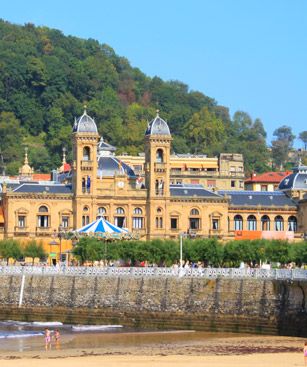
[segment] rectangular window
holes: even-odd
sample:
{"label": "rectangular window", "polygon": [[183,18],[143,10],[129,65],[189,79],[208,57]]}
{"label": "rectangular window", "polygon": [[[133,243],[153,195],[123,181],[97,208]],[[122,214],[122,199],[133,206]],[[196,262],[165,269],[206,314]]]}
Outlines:
{"label": "rectangular window", "polygon": [[144,224],[144,218],[142,217],[133,217],[132,219],[133,229],[140,229],[144,228],[143,222]]}
{"label": "rectangular window", "polygon": [[214,230],[218,230],[219,228],[219,219],[214,219],[216,218],[212,219],[212,229]]}
{"label": "rectangular window", "polygon": [[133,166],[135,173],[138,173],[143,171],[143,166],[141,165],[135,165]]}
{"label": "rectangular window", "polygon": [[125,217],[115,217],[115,225],[121,228],[125,226]]}
{"label": "rectangular window", "polygon": [[171,229],[178,229],[178,218],[171,218]]}
{"label": "rectangular window", "polygon": [[268,186],[266,185],[261,185],[261,191],[268,191]]}
{"label": "rectangular window", "polygon": [[61,224],[63,228],[68,228],[69,226],[69,216],[62,216],[62,219]]}
{"label": "rectangular window", "polygon": [[190,229],[195,230],[196,230],[200,228],[200,219],[198,218],[190,218]]}
{"label": "rectangular window", "polygon": [[181,168],[171,168],[171,174],[181,173]]}
{"label": "rectangular window", "polygon": [[27,217],[23,216],[18,216],[18,227],[23,228],[25,227],[25,218]]}
{"label": "rectangular window", "polygon": [[207,183],[208,188],[216,187],[216,180],[208,180]]}
{"label": "rectangular window", "polygon": [[236,187],[236,183],[235,180],[231,180],[231,188],[235,188]]}
{"label": "rectangular window", "polygon": [[156,217],[156,228],[159,229],[163,228],[163,218],[161,217]]}
{"label": "rectangular window", "polygon": [[43,228],[48,228],[49,226],[49,216],[45,215],[38,215],[37,220],[38,218],[38,227]]}
{"label": "rectangular window", "polygon": [[83,215],[82,218],[82,226],[84,226],[88,224],[89,224],[89,216],[85,215]]}

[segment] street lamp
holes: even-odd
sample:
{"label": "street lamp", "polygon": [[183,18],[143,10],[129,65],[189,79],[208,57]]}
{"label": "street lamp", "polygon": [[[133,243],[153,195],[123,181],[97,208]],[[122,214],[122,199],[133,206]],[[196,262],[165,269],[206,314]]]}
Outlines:
{"label": "street lamp", "polygon": [[52,246],[54,245],[58,245],[58,242],[56,240],[56,230],[54,230],[51,236],[52,238],[52,239],[49,243],[50,247],[49,256],[50,260],[50,264],[51,266],[53,262],[52,261],[53,255],[52,250]]}
{"label": "street lamp", "polygon": [[183,268],[183,238],[187,237],[187,234],[185,233],[179,233],[180,247],[180,262],[179,273],[179,277],[183,276],[184,275]]}
{"label": "street lamp", "polygon": [[63,227],[61,224],[59,227],[58,237],[59,239],[59,262],[61,265],[62,257],[62,239],[64,234],[63,231]]}

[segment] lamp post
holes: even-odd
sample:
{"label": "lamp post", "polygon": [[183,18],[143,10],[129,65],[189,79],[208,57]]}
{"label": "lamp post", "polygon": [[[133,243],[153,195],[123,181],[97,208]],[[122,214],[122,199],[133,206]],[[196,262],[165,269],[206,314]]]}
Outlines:
{"label": "lamp post", "polygon": [[184,275],[183,262],[183,238],[187,236],[186,233],[179,233],[180,249],[180,262],[179,273],[179,277],[182,277]]}
{"label": "lamp post", "polygon": [[58,245],[57,241],[56,240],[56,230],[54,230],[51,236],[52,237],[52,241],[49,242],[50,248],[50,252],[49,256],[50,260],[50,265],[52,265],[52,260],[51,256],[52,252],[52,246],[54,245]]}
{"label": "lamp post", "polygon": [[58,237],[59,239],[59,262],[61,265],[62,255],[62,245],[63,231],[63,227],[61,224],[59,227]]}

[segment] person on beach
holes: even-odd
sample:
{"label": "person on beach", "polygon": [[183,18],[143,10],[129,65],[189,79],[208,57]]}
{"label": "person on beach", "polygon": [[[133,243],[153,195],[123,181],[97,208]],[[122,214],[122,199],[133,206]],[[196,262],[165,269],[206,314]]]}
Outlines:
{"label": "person on beach", "polygon": [[45,328],[45,348],[46,350],[51,349],[51,333],[49,329],[47,328]]}
{"label": "person on beach", "polygon": [[307,367],[307,342],[305,342],[303,350],[304,356],[305,367],[306,365]]}
{"label": "person on beach", "polygon": [[59,349],[60,347],[60,334],[59,329],[55,329],[54,332],[54,337],[56,349]]}

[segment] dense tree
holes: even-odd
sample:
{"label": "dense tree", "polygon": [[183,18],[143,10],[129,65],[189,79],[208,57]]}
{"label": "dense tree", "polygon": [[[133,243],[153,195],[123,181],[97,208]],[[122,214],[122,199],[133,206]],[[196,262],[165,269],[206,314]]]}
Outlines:
{"label": "dense tree", "polygon": [[293,142],[295,138],[295,135],[293,135],[291,127],[284,125],[274,131],[273,136],[277,138],[272,141],[272,154],[273,160],[275,164],[278,169],[283,169],[288,159],[289,153],[293,145]]}
{"label": "dense tree", "polygon": [[82,237],[72,251],[76,258],[81,261],[82,264],[87,261],[94,262],[94,261],[98,261],[104,258],[103,246],[102,242],[96,239],[97,238],[86,237]]}
{"label": "dense tree", "polygon": [[21,258],[22,256],[22,252],[20,244],[18,241],[10,239],[6,239],[8,240],[4,240],[0,241],[0,256],[5,259],[8,265],[10,259],[16,260]]}
{"label": "dense tree", "polygon": [[222,120],[217,118],[214,113],[210,112],[208,108],[204,107],[198,112],[194,113],[191,119],[186,123],[185,129],[189,145],[193,153],[216,153],[221,150],[221,145],[226,137],[225,128]]}
{"label": "dense tree", "polygon": [[304,150],[306,150],[307,148],[307,131],[304,131],[299,134],[299,139],[303,142],[304,146]]}
{"label": "dense tree", "polygon": [[25,257],[30,257],[32,260],[32,264],[34,264],[35,258],[38,258],[39,260],[43,260],[47,258],[47,253],[43,247],[42,243],[37,243],[34,239],[26,244],[23,252]]}
{"label": "dense tree", "polygon": [[137,68],[133,68],[125,58],[117,55],[111,47],[92,39],[85,40],[75,37],[63,35],[61,31],[44,27],[36,27],[32,24],[19,26],[0,20],[0,112],[5,117],[0,118],[0,140],[1,148],[9,174],[16,173],[23,158],[22,144],[28,144],[31,163],[36,170],[48,172],[60,164],[60,157],[63,145],[71,151],[70,134],[74,118],[82,113],[84,103],[87,103],[89,114],[95,118],[99,131],[107,142],[118,147],[118,152],[138,153],[144,150],[143,137],[147,122],[154,118],[156,108],[160,109],[162,117],[168,122],[174,139],[173,150],[177,153],[205,153],[211,155],[223,152],[238,152],[244,155],[247,172],[256,171],[261,172],[267,170],[268,152],[265,141],[266,135],[260,120],[253,121],[246,112],[238,111],[230,118],[228,108],[217,104],[215,100],[197,91],[190,91],[187,85],[177,80],[165,81],[158,77],[149,78]]}

